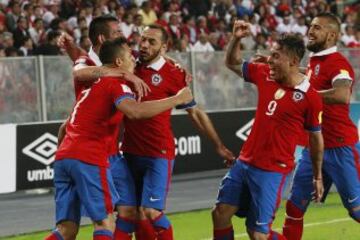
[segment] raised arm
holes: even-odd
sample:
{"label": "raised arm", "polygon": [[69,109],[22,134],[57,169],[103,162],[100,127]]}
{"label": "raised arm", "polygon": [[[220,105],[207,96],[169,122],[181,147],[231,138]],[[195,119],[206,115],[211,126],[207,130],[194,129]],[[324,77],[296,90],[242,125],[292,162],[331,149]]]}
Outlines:
{"label": "raised arm", "polygon": [[245,22],[241,20],[236,20],[233,27],[233,32],[232,37],[229,43],[227,50],[226,49],[225,63],[228,68],[240,76],[242,76],[242,62],[243,62],[242,58],[240,42],[242,38],[248,36],[250,33],[250,24]]}
{"label": "raised arm", "polygon": [[309,135],[309,147],[313,170],[313,177],[314,175],[313,181],[315,193],[314,194],[314,199],[316,202],[320,202],[324,192],[323,182],[322,175],[322,169],[323,157],[324,145],[323,138],[321,132],[310,132]]}
{"label": "raised arm", "polygon": [[192,101],[193,99],[190,88],[186,87],[181,90],[174,96],[167,98],[159,100],[141,102],[137,102],[132,99],[125,99],[116,106],[118,110],[122,112],[130,119],[143,119],[150,118],[176,106],[179,105],[185,104]]}
{"label": "raised arm", "polygon": [[58,47],[65,50],[68,55],[73,62],[75,62],[80,56],[84,56],[87,55],[86,51],[76,45],[73,38],[68,34],[64,32],[63,32],[59,38],[57,42]]}
{"label": "raised arm", "polygon": [[192,108],[186,109],[190,118],[197,129],[211,141],[214,145],[216,149],[216,151],[221,157],[225,159],[225,164],[228,166],[232,165],[233,161],[235,160],[235,156],[234,155],[229,149],[225,147],[213,125],[213,124],[206,112],[196,106]]}

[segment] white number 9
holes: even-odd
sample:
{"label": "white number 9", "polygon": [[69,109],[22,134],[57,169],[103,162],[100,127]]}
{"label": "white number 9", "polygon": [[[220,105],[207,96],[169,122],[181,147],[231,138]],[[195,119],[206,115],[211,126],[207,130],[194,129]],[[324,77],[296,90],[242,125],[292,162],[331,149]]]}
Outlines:
{"label": "white number 9", "polygon": [[274,100],[273,100],[269,102],[268,107],[266,114],[266,115],[270,116],[274,114],[275,111],[277,106],[277,102]]}

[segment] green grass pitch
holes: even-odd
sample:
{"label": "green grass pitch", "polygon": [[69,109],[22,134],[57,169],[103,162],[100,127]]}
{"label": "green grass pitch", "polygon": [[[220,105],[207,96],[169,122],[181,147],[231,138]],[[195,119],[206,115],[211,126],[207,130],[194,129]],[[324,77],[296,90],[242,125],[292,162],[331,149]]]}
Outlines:
{"label": "green grass pitch", "polygon": [[[360,225],[354,221],[348,216],[346,211],[342,206],[340,198],[337,194],[330,194],[325,205],[311,205],[305,218],[305,223],[304,240],[360,240]],[[176,240],[211,240],[212,232],[210,210],[202,210],[182,213],[172,214],[169,216],[173,225],[175,237]],[[235,229],[236,239],[248,239],[245,233],[244,220],[235,218],[233,218],[233,224]],[[1,239],[14,240],[32,240],[43,239],[49,232],[43,232],[41,233],[30,234],[4,238]],[[81,227],[80,233],[77,239],[82,240],[87,240],[92,239],[92,226]],[[283,223],[284,217],[284,200],[277,214],[274,224],[274,228],[279,229]]]}

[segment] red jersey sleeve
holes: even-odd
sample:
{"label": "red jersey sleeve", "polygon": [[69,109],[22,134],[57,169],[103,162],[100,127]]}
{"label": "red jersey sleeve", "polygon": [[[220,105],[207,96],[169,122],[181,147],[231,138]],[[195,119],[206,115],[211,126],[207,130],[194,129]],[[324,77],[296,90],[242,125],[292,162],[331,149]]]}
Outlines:
{"label": "red jersey sleeve", "polygon": [[306,130],[313,132],[321,131],[322,113],[322,100],[319,94],[314,90],[308,90],[310,91],[308,96],[309,98],[309,105],[308,110],[306,113],[305,126],[304,126]]}
{"label": "red jersey sleeve", "polygon": [[135,99],[135,95],[132,91],[131,88],[124,83],[121,83],[121,82],[117,80],[112,80],[114,81],[109,81],[108,86],[109,92],[112,102],[116,105],[120,104],[124,99]]}
{"label": "red jersey sleeve", "polygon": [[334,61],[332,61],[331,66],[330,64],[328,71],[329,69],[330,78],[332,82],[332,85],[336,80],[341,79],[346,79],[352,81],[353,81],[354,77],[353,69],[352,68],[348,61],[345,59],[341,58]]}
{"label": "red jersey sleeve", "polygon": [[[76,60],[75,60],[73,68],[78,67],[80,67],[79,68],[91,66],[96,66],[96,64],[87,56],[81,56]],[[92,83],[93,82],[83,81],[77,81],[74,77],[74,86],[76,99],[83,89],[89,87],[90,87]]]}
{"label": "red jersey sleeve", "polygon": [[266,80],[267,77],[269,72],[269,68],[267,64],[262,64],[252,63],[245,61],[242,66],[242,70],[243,76],[245,81],[253,83],[257,85],[258,85],[259,82],[262,81]]}

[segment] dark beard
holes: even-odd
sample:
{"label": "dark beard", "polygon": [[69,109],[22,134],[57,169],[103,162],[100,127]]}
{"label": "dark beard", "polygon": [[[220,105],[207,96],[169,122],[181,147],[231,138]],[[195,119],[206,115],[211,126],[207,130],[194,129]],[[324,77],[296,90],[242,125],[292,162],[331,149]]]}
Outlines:
{"label": "dark beard", "polygon": [[141,55],[141,53],[139,57],[139,58],[142,63],[146,63],[151,62],[151,61],[159,56],[161,51],[161,48],[156,52],[157,53],[151,56],[147,59],[144,59]]}
{"label": "dark beard", "polygon": [[325,47],[326,40],[325,40],[322,42],[315,43],[311,45],[308,42],[307,46],[306,46],[309,51],[316,53],[321,51],[324,50],[324,45]]}

